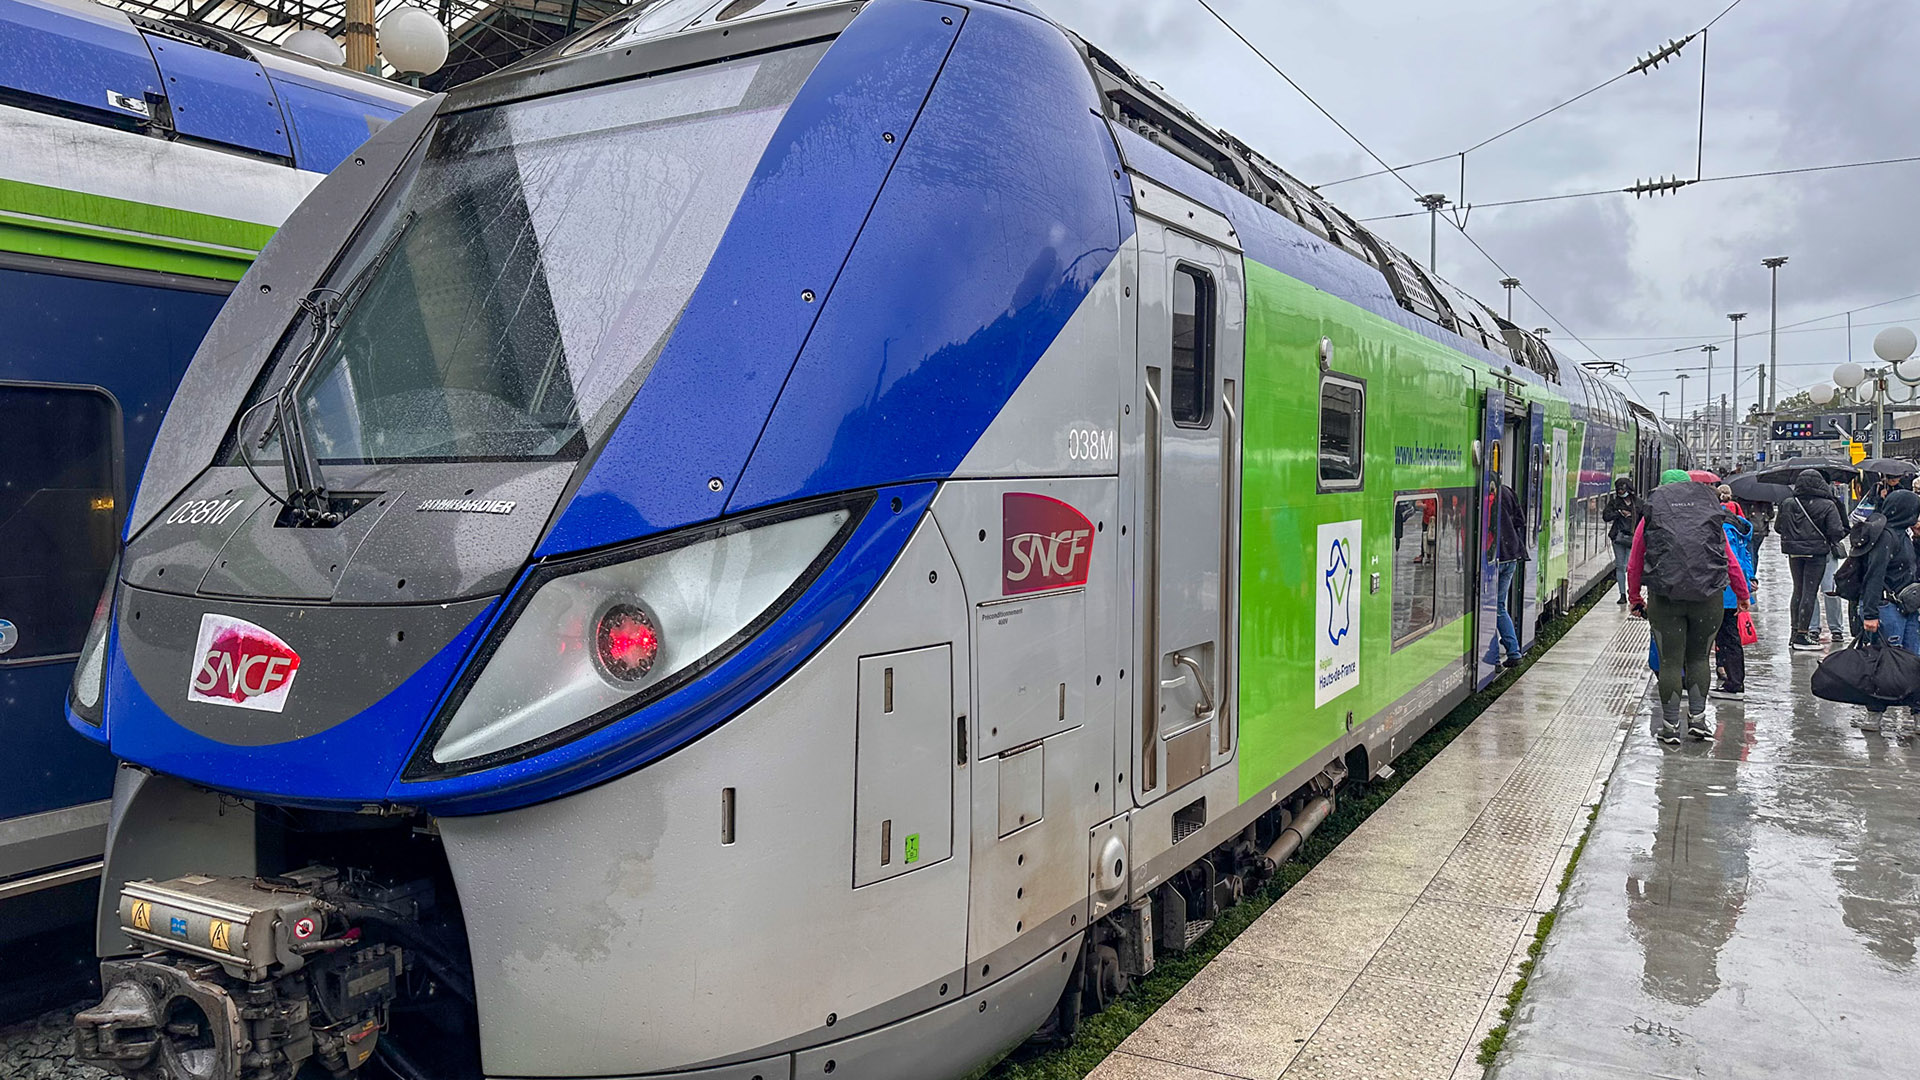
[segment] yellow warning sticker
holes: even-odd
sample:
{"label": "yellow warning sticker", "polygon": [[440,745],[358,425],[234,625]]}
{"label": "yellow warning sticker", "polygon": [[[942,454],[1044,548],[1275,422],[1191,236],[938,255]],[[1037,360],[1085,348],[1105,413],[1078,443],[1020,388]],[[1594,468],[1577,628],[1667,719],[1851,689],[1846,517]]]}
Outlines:
{"label": "yellow warning sticker", "polygon": [[209,930],[209,943],[211,947],[224,951],[229,950],[230,934],[230,923],[218,920],[211,920]]}
{"label": "yellow warning sticker", "polygon": [[142,931],[151,931],[151,902],[135,901],[132,906],[132,921],[135,928]]}

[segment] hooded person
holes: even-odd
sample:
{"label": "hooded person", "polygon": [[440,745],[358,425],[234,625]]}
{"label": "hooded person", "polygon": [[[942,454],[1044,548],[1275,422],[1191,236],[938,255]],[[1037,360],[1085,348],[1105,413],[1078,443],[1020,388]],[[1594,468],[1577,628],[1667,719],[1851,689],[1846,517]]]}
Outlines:
{"label": "hooded person", "polygon": [[1831,486],[1818,469],[1803,470],[1793,481],[1793,495],[1781,504],[1774,524],[1783,553],[1787,555],[1793,580],[1790,647],[1804,651],[1821,647],[1809,632],[1820,597],[1822,583],[1837,546],[1846,538],[1846,519],[1833,495]]}
{"label": "hooded person", "polygon": [[[1744,646],[1740,632],[1740,613],[1738,600],[1730,581],[1722,596],[1723,617],[1714,645],[1719,682],[1709,695],[1717,699],[1744,700],[1745,667]],[[1755,575],[1754,528],[1737,504],[1729,499],[1722,504],[1729,516],[1722,526],[1728,545],[1752,591]],[[1724,494],[1726,486],[1720,485]]]}
{"label": "hooded person", "polygon": [[[1920,610],[1908,611],[1898,595],[1916,581],[1916,556],[1909,530],[1920,520],[1920,496],[1908,490],[1896,490],[1885,496],[1880,509],[1867,522],[1860,597],[1864,631],[1886,645],[1920,655]],[[1871,710],[1863,729],[1892,734],[1903,740],[1912,738],[1915,723],[1912,709],[1903,709],[1904,716],[1889,729],[1882,711]]]}
{"label": "hooded person", "polygon": [[1641,513],[1641,501],[1630,479],[1623,476],[1615,479],[1613,492],[1603,507],[1603,519],[1606,523],[1616,559],[1616,580],[1619,595],[1616,603],[1627,604],[1627,565],[1633,538]]}
{"label": "hooded person", "polygon": [[1679,744],[1682,689],[1687,699],[1687,733],[1699,740],[1712,736],[1706,716],[1711,649],[1725,617],[1722,601],[1724,590],[1732,589],[1738,611],[1749,610],[1749,589],[1744,570],[1723,529],[1730,516],[1719,503],[1715,487],[1693,481],[1684,471],[1675,469],[1662,473],[1662,484],[1647,496],[1629,555],[1629,589],[1632,606],[1648,618],[1660,658],[1658,677],[1660,712],[1654,722],[1656,738],[1665,745]]}

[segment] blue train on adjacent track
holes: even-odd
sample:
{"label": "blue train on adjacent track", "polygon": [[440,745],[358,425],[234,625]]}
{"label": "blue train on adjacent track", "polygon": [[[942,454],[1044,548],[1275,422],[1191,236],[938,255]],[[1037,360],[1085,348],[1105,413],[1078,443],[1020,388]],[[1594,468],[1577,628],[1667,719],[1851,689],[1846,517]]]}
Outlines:
{"label": "blue train on adjacent track", "polygon": [[224,300],[273,231],[327,172],[424,94],[206,29],[137,18],[100,5],[62,0],[0,0],[0,327],[0,552],[0,727],[7,733],[0,761],[0,946],[48,931],[90,904],[104,844],[114,763],[105,749],[71,737],[60,704],[122,533],[126,507],[176,384]]}

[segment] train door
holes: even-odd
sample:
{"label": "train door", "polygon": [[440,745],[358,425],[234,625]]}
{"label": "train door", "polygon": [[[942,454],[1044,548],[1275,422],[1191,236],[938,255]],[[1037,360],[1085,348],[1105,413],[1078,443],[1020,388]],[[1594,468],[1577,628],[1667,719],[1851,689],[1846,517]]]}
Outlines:
{"label": "train door", "polygon": [[[1194,782],[1231,758],[1238,743],[1233,629],[1237,623],[1239,413],[1244,323],[1240,254],[1144,216],[1140,223],[1138,362],[1144,448],[1139,530],[1138,710],[1134,726],[1134,793],[1140,806]],[[1196,205],[1188,218],[1219,217]]]}
{"label": "train door", "polygon": [[1495,534],[1496,507],[1500,485],[1505,481],[1505,472],[1510,456],[1507,447],[1507,397],[1501,388],[1489,388],[1483,394],[1480,474],[1479,581],[1476,623],[1476,661],[1475,688],[1484,688],[1499,674],[1500,648],[1497,633],[1498,605],[1507,602],[1498,586],[1497,538]]}
{"label": "train door", "polygon": [[1516,465],[1524,465],[1515,481],[1515,490],[1521,494],[1527,526],[1525,537],[1526,563],[1515,577],[1520,594],[1513,609],[1520,645],[1523,651],[1530,649],[1536,641],[1543,586],[1542,580],[1547,564],[1541,557],[1541,539],[1549,518],[1546,486],[1544,409],[1539,403],[1528,405],[1523,433],[1526,440],[1515,456]]}

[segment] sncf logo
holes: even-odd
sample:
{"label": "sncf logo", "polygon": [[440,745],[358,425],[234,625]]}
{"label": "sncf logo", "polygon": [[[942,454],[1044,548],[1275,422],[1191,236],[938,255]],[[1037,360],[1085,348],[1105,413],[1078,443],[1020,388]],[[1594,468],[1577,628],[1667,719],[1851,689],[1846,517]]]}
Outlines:
{"label": "sncf logo", "polygon": [[1086,584],[1091,558],[1092,522],[1071,505],[1049,497],[1028,493],[1007,493],[1003,495],[1003,593],[1008,596]]}
{"label": "sncf logo", "polygon": [[195,665],[187,694],[189,701],[281,713],[301,662],[298,653],[276,635],[248,621],[206,612],[201,621],[195,653]]}

